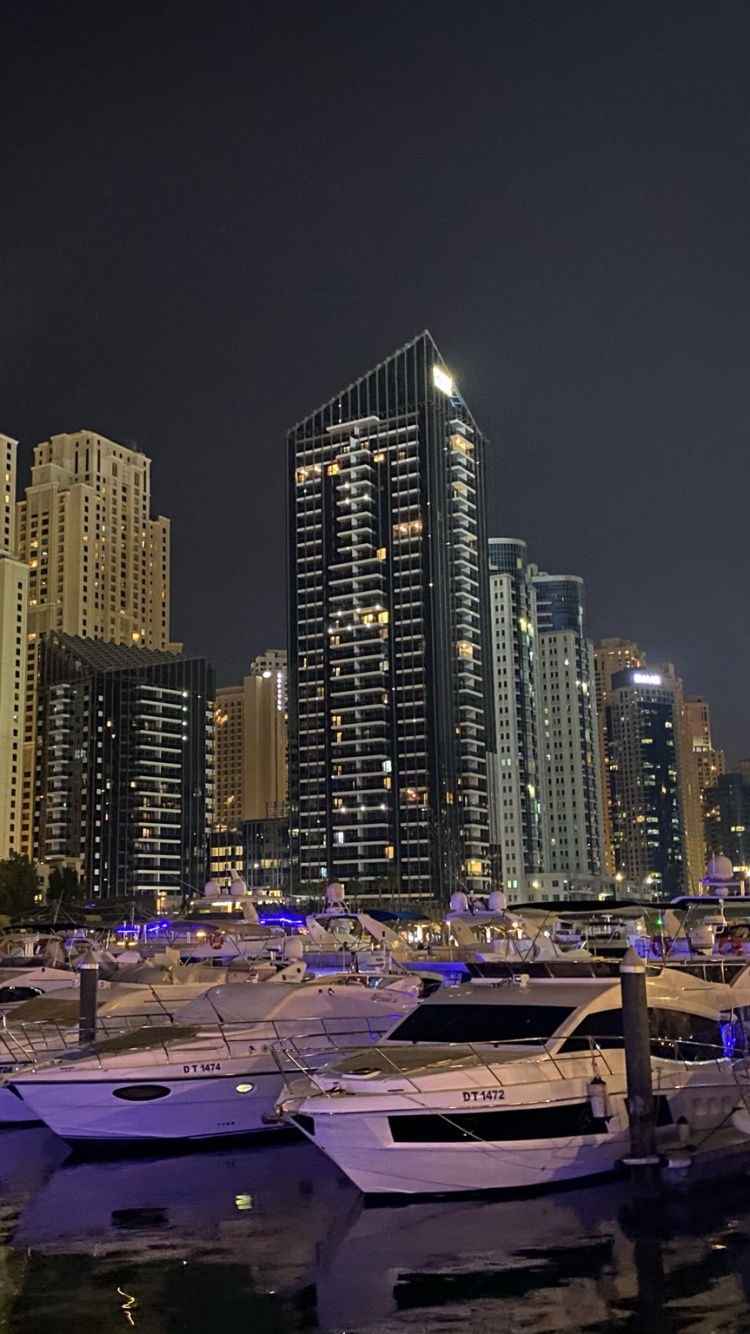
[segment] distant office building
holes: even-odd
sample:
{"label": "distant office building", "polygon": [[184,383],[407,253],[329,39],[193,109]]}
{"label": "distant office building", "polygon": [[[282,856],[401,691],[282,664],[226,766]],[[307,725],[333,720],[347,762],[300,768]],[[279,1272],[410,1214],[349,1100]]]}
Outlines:
{"label": "distant office building", "polygon": [[429,333],[423,333],[293,428],[288,434],[291,850],[295,884],[357,881],[369,891],[446,900],[458,888],[485,893],[489,886],[486,754],[490,672],[486,659],[487,557],[483,512],[484,440]]}
{"label": "distant office building", "polygon": [[221,886],[226,886],[239,876],[244,879],[249,889],[267,889],[275,892],[288,891],[290,879],[289,840],[289,819],[284,817],[244,821],[234,828],[224,829],[215,828],[211,833],[210,878]]}
{"label": "distant office building", "polygon": [[576,875],[599,876],[604,872],[598,732],[596,715],[593,646],[585,636],[583,580],[577,576],[553,575],[538,571],[533,576],[537,611],[540,696],[544,756],[543,806],[547,841],[546,870]]}
{"label": "distant office building", "polygon": [[686,848],[687,879],[691,892],[696,892],[705,871],[709,849],[706,843],[704,819],[704,792],[716,784],[720,774],[724,773],[725,761],[723,752],[712,747],[709,707],[705,699],[698,697],[684,697],[681,704],[680,759],[680,777]]}
{"label": "distant office building", "polygon": [[613,674],[629,668],[638,668],[645,665],[646,657],[635,642],[620,638],[605,638],[594,648],[594,660],[596,691],[596,701],[599,747],[600,780],[602,797],[602,822],[605,871],[612,877],[615,873],[615,862],[613,840],[613,823],[610,802],[610,786],[608,770],[608,739],[606,731],[606,710],[609,700]]}
{"label": "distant office building", "polygon": [[287,786],[287,727],[286,700],[287,655],[283,650],[268,650],[254,660],[241,686],[219,687],[216,697],[216,794],[214,821],[217,828],[236,826],[243,821],[280,817],[286,814]]}
{"label": "distant office building", "polygon": [[3,486],[0,492],[0,641],[0,858],[21,849],[21,786],[23,721],[25,698],[25,670],[27,631],[28,566],[14,556],[15,504],[17,441],[0,434],[0,467],[3,473]]}
{"label": "distant office building", "polygon": [[169,644],[170,545],[169,519],[150,517],[150,460],[136,448],[119,445],[91,431],[58,434],[35,447],[31,484],[17,507],[16,553],[29,567],[28,629],[22,823],[22,847],[31,851],[36,701],[36,651],[40,635],[53,632],[165,651]]}
{"label": "distant office building", "polygon": [[35,857],[48,865],[71,865],[80,871],[91,899],[154,893],[164,904],[204,885],[207,871],[208,832],[213,803],[213,670],[205,660],[52,632],[40,641],[36,759]]}
{"label": "distant office building", "polygon": [[544,831],[542,815],[542,747],[538,672],[536,596],[526,544],[518,539],[489,539],[489,570],[491,634],[496,740],[495,752],[487,757],[490,795],[490,841],[496,878],[502,880],[505,889],[513,896],[524,896],[525,879],[543,870],[545,864]]}
{"label": "distant office building", "polygon": [[744,876],[750,876],[750,789],[741,771],[719,774],[715,784],[703,790],[705,836],[707,850],[711,858],[722,855],[729,858],[735,871]]}
{"label": "distant office building", "polygon": [[725,773],[726,765],[724,751],[713,746],[708,702],[703,697],[684,697],[683,708],[687,732],[696,763],[699,787],[701,792],[717,784],[719,777]]}
{"label": "distant office building", "polygon": [[686,876],[682,814],[678,773],[681,688],[670,663],[659,668],[629,669],[613,674],[605,724],[609,741],[609,770],[616,870],[629,881],[662,890],[668,898],[685,888]]}

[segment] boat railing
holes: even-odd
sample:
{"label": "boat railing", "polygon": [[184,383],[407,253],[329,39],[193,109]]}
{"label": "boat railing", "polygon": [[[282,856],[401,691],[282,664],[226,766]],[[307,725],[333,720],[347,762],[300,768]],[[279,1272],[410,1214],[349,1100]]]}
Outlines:
{"label": "boat railing", "polygon": [[[384,1063],[382,1073],[386,1077],[389,1072],[412,1088],[414,1092],[424,1097],[424,1089],[416,1082],[430,1072],[427,1057],[416,1072],[414,1066],[419,1063],[419,1047],[447,1053],[455,1058],[455,1068],[465,1067],[467,1056],[471,1058],[470,1063],[486,1069],[488,1081],[500,1089],[505,1087],[502,1079],[503,1055],[510,1051],[532,1055],[541,1071],[548,1064],[552,1066],[559,1080],[571,1078],[570,1059],[590,1060],[591,1064],[586,1077],[613,1076],[615,1072],[608,1057],[607,1049],[598,1046],[592,1038],[587,1048],[566,1052],[561,1062],[561,1052],[551,1049],[549,1040],[545,1042],[537,1038],[517,1038],[492,1043],[448,1042],[439,1041],[390,1047],[382,1042],[377,1045],[377,1058]],[[335,1091],[321,1084],[317,1076],[321,1074],[306,1067],[303,1056],[293,1042],[284,1047],[284,1055],[299,1075],[304,1077],[323,1095],[337,1096]],[[352,1051],[341,1048],[339,1054],[343,1057],[350,1056]],[[408,1053],[408,1059],[399,1060],[399,1053]],[[329,1079],[334,1072],[327,1068],[326,1074]]]}
{"label": "boat railing", "polygon": [[[209,1049],[214,1059],[282,1052],[290,1044],[301,1057],[323,1054],[332,1058],[346,1049],[377,1043],[401,1016],[390,1014],[333,1018],[318,1017],[253,1021],[241,1020],[186,1025],[166,1014],[100,1017],[97,1021],[96,1038],[92,1044],[77,1046],[77,1026],[47,1020],[0,1026],[0,1073],[7,1075],[18,1065],[38,1064],[65,1056],[70,1059],[96,1058],[99,1069],[113,1050],[111,1043],[116,1043],[116,1053],[161,1050],[167,1060],[174,1059],[175,1047],[184,1044]],[[128,1034],[132,1035],[132,1046],[128,1047]]]}

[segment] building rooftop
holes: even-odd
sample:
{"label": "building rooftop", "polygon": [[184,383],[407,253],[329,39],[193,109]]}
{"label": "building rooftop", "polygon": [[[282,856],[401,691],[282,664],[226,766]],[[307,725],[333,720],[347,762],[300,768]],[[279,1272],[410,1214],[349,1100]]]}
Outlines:
{"label": "building rooftop", "polygon": [[67,650],[87,666],[100,671],[115,671],[185,661],[188,655],[174,653],[137,646],[126,645],[58,632],[54,632],[48,640]]}

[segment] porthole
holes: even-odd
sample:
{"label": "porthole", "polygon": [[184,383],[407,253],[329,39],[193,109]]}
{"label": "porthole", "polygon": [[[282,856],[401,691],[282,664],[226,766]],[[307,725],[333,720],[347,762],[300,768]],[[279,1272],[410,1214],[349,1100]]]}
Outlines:
{"label": "porthole", "polygon": [[243,1083],[236,1086],[236,1091],[239,1093],[244,1094],[248,1093],[252,1091],[254,1086],[249,1083]]}
{"label": "porthole", "polygon": [[113,1090],[113,1096],[126,1101],[142,1102],[160,1099],[166,1097],[171,1093],[171,1089],[167,1087],[153,1084],[132,1084]]}

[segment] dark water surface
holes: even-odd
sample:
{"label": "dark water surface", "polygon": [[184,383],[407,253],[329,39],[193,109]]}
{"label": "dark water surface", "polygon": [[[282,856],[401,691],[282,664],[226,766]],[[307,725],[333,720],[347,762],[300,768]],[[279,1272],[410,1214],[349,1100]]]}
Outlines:
{"label": "dark water surface", "polygon": [[179,1334],[283,1334],[287,1331],[361,1331],[367,1334],[436,1334],[463,1328],[475,1334],[548,1334],[591,1330],[601,1334],[725,1334],[750,1330],[750,1179],[634,1211],[628,1187],[618,1183],[523,1200],[441,1201],[365,1209],[360,1195],[312,1145],[301,1141],[152,1158],[81,1161],[44,1129],[0,1132],[0,1330],[15,1334],[110,1334]]}

